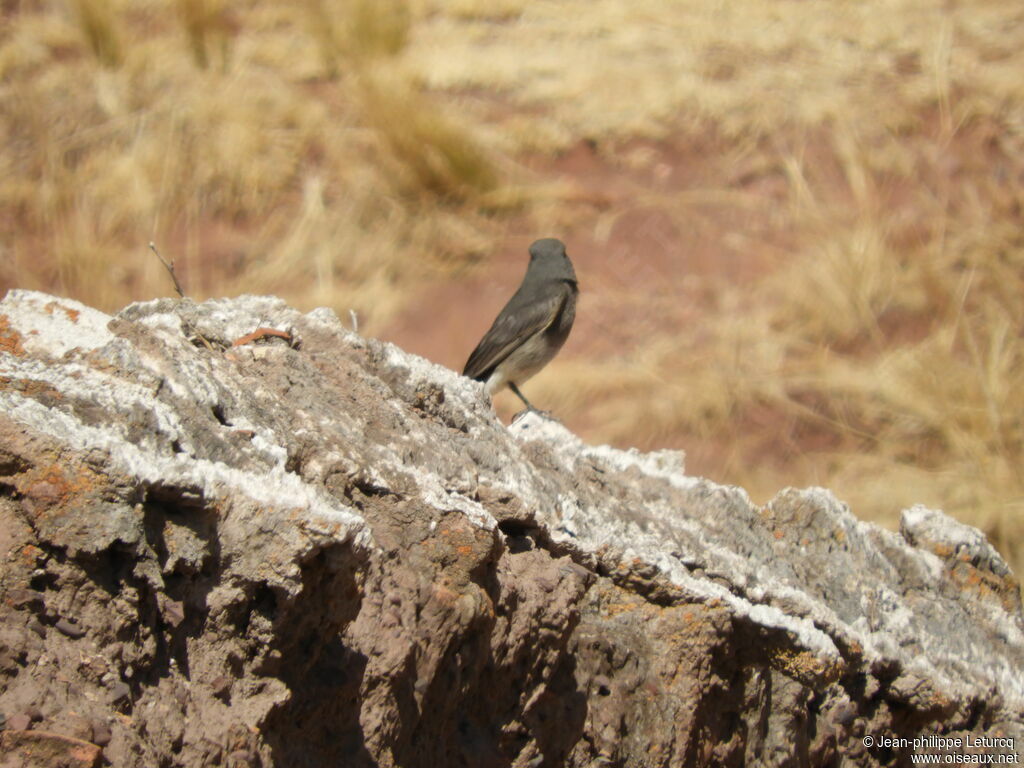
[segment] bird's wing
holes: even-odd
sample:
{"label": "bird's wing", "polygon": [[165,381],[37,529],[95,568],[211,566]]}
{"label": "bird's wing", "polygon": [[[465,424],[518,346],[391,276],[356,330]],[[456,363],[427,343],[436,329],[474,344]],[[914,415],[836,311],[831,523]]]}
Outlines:
{"label": "bird's wing", "polygon": [[560,313],[571,292],[570,285],[559,283],[553,285],[549,295],[541,300],[522,301],[518,292],[506,305],[469,358],[464,368],[463,375],[481,381],[486,380],[497,366],[527,339],[548,327]]}

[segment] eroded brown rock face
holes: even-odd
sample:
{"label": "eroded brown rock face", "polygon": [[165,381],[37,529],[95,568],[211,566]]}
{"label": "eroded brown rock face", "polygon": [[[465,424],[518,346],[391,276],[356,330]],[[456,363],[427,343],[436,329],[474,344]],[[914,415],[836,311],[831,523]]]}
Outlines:
{"label": "eroded brown rock face", "polygon": [[[1024,750],[1024,644],[1018,587],[1001,559],[977,532],[926,509],[907,510],[899,536],[859,522],[827,490],[786,491],[760,509],[742,491],[683,475],[681,457],[587,447],[558,425],[527,416],[508,429],[497,422],[479,386],[395,348],[349,334],[327,310],[302,315],[276,300],[248,297],[199,305],[166,300],[131,306],[114,319],[64,299],[14,291],[0,305],[0,710],[5,716],[0,766],[471,766],[896,765],[908,763],[912,749],[879,746],[881,739],[930,735],[1008,737]],[[951,750],[1013,752],[1001,746]]]}

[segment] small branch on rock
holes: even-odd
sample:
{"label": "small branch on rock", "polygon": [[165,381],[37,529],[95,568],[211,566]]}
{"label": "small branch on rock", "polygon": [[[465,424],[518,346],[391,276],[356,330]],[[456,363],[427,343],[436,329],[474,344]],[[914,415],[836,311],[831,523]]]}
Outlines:
{"label": "small branch on rock", "polygon": [[236,347],[247,344],[266,337],[277,337],[285,339],[291,346],[293,339],[292,335],[288,332],[266,327],[260,327],[252,332],[233,341],[231,346]]}
{"label": "small branch on rock", "polygon": [[[174,260],[167,261],[159,252],[154,242],[150,240],[149,245],[150,250],[155,254],[167,271],[173,282],[176,291],[181,299],[185,299],[186,296],[175,273]],[[195,330],[195,335],[210,352],[214,352],[213,346],[204,336]]]}
{"label": "small branch on rock", "polygon": [[211,353],[217,352],[215,351],[211,343],[201,334],[197,330],[196,336]]}
{"label": "small branch on rock", "polygon": [[185,298],[185,294],[177,278],[173,260],[169,262],[162,257],[157,248],[154,242],[150,241],[149,246],[150,250],[156,255],[169,274],[173,282],[176,291],[180,298]]}

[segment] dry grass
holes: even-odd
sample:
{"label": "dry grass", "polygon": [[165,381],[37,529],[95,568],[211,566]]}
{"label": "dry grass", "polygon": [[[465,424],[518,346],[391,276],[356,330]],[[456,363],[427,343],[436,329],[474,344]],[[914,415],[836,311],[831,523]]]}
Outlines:
{"label": "dry grass", "polygon": [[145,245],[152,239],[178,263],[186,290],[197,298],[216,293],[274,292],[305,306],[314,301],[358,310],[366,328],[379,327],[398,306],[411,281],[436,269],[440,258],[475,253],[491,242],[493,226],[476,209],[474,197],[500,187],[492,156],[479,148],[467,129],[446,118],[402,66],[410,15],[397,0],[383,22],[368,4],[315,0],[292,6],[254,3],[230,8],[218,0],[178,0],[174,3],[78,0],[73,14],[58,6],[14,13],[0,47],[3,108],[0,124],[5,140],[0,205],[7,251],[0,270],[2,283],[57,290],[109,309],[171,290]]}
{"label": "dry grass", "polygon": [[120,66],[123,61],[123,49],[117,19],[110,4],[102,0],[75,0],[74,5],[77,12],[79,24],[84,37],[97,60],[106,67],[114,68]]}
{"label": "dry grass", "polygon": [[[563,232],[594,244],[585,299],[603,311],[631,301],[638,314],[655,303],[641,292],[674,276],[646,268],[646,252],[656,247],[677,270],[689,262],[670,236],[643,235],[621,264],[600,264],[603,244],[638,210],[657,213],[678,232],[699,231],[718,244],[720,258],[747,251],[762,265],[756,279],[734,280],[725,267],[699,278],[699,322],[682,333],[644,316],[621,356],[566,355],[531,386],[570,423],[585,424],[588,438],[630,444],[720,445],[708,475],[747,486],[763,498],[784,484],[830,485],[861,514],[891,523],[900,508],[921,500],[985,529],[1021,570],[1024,504],[1024,300],[1024,80],[1024,10],[1002,0],[862,2],[734,2],[454,0],[309,0],[293,4],[204,0],[76,0],[68,6],[16,2],[0,38],[0,283],[61,291],[109,309],[171,290],[145,243],[153,239],[178,262],[191,295],[272,291],[302,306],[354,307],[371,334],[402,309],[417,281],[494,248],[504,227]],[[635,178],[650,165],[630,141],[697,143],[710,134],[726,149],[718,157],[684,156],[694,175],[684,186],[650,185],[608,207],[581,204],[583,180],[539,178],[531,189],[510,158],[525,153],[552,155],[590,139],[598,144],[605,165]]]}
{"label": "dry grass", "polygon": [[230,44],[233,24],[223,0],[176,0],[180,19],[186,33],[195,63],[202,68],[208,68],[215,53],[219,53],[220,62],[223,69],[228,66],[230,55]]}

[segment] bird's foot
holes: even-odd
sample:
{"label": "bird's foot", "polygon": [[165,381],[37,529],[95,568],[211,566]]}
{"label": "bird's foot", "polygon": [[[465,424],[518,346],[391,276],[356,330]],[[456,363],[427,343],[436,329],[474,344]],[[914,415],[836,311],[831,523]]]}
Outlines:
{"label": "bird's foot", "polygon": [[512,423],[514,423],[527,414],[532,413],[543,419],[559,423],[561,423],[560,420],[553,416],[550,411],[541,410],[531,406],[515,414],[512,418]]}

